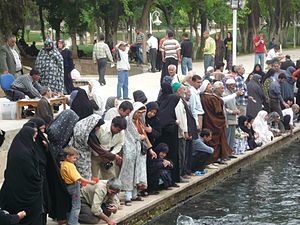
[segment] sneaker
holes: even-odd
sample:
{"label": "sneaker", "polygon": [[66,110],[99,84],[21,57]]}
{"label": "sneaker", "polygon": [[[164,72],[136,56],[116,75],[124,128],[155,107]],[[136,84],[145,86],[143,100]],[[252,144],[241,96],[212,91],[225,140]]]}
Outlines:
{"label": "sneaker", "polygon": [[131,100],[133,99],[126,97],[128,98],[124,98],[124,100]]}
{"label": "sneaker", "polygon": [[206,168],[209,169],[218,169],[219,167],[215,165],[211,164],[209,165],[207,165]]}
{"label": "sneaker", "polygon": [[200,170],[195,172],[196,177],[197,176],[201,176],[205,175],[208,171],[204,169],[205,170]]}

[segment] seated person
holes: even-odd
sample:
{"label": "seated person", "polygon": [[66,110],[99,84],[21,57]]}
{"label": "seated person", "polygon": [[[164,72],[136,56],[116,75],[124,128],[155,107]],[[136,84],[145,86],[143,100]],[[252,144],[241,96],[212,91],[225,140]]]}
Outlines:
{"label": "seated person", "polygon": [[200,138],[193,140],[192,147],[193,151],[192,153],[193,157],[192,164],[192,172],[196,172],[203,173],[204,175],[205,171],[204,170],[211,158],[214,151],[214,149],[206,144],[207,143],[212,139],[212,131],[209,129],[203,129],[200,134]]}
{"label": "seated person", "polygon": [[290,130],[291,132],[291,134],[293,134],[294,124],[294,119],[296,114],[299,113],[299,105],[297,104],[293,104],[292,107],[282,110],[283,118],[283,123],[285,130]]}
{"label": "seated person", "polygon": [[[19,77],[15,79],[11,86],[11,89],[15,92],[22,92],[25,99],[25,95],[26,95],[30,98],[41,98],[41,96],[40,92],[42,88],[42,87],[38,82],[40,79],[40,74],[38,70],[32,69],[29,74],[20,76]],[[14,99],[14,101],[18,100],[20,99]],[[13,100],[13,96],[8,96],[11,97]]]}
{"label": "seated person", "polygon": [[259,135],[253,129],[252,125],[253,121],[253,118],[250,116],[246,116],[242,115],[238,117],[238,126],[241,130],[247,134],[247,143],[250,151],[262,145],[263,144],[258,141],[258,137]]}
{"label": "seated person", "polygon": [[253,125],[253,129],[257,134],[258,132],[258,140],[264,144],[269,142],[273,140],[274,136],[272,132],[270,131],[267,120],[268,120],[268,114],[266,111],[262,110],[260,111],[259,111],[253,122],[252,127]]}
{"label": "seated person", "polygon": [[171,176],[170,171],[173,167],[172,162],[169,161],[164,158],[166,157],[169,150],[169,148],[167,144],[163,143],[159,143],[156,147],[155,150],[157,157],[156,159],[152,159],[150,155],[147,155],[147,181],[148,185],[147,190],[148,194],[158,194],[159,186],[160,186],[164,189],[168,190],[172,186],[176,187],[177,186],[172,180]]}
{"label": "seated person", "polygon": [[101,218],[109,224],[116,225],[116,222],[110,218],[111,213],[116,213],[119,206],[119,200],[117,196],[121,188],[121,182],[118,178],[113,178],[109,180],[100,180],[97,184],[93,185],[88,184],[82,187],[80,196],[81,198],[81,208],[79,218],[79,222],[83,223],[92,224],[97,224]]}
{"label": "seated person", "polygon": [[47,127],[53,119],[53,113],[52,108],[49,101],[52,95],[51,89],[47,87],[43,87],[41,91],[42,98],[40,100],[37,106],[35,113],[35,117],[39,117],[43,119],[46,123]]}
{"label": "seated person", "polygon": [[[285,132],[285,128],[280,118],[280,115],[276,112],[272,112],[268,114],[268,118],[267,122],[269,127],[269,130],[273,133],[274,137],[280,136],[281,134]],[[288,121],[289,121],[290,117],[289,117],[285,119]]]}
{"label": "seated person", "polygon": [[266,64],[268,65],[272,65],[275,61],[279,61],[278,62],[283,58],[280,53],[280,51],[279,53],[280,49],[278,45],[274,45],[276,46],[270,50],[269,51],[266,58]]}

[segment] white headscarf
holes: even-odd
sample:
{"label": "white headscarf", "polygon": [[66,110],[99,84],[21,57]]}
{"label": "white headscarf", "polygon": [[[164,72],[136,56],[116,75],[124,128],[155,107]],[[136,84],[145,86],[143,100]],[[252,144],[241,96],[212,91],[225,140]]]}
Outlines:
{"label": "white headscarf", "polygon": [[98,81],[94,80],[90,80],[89,83],[91,87],[90,95],[94,101],[95,101],[99,108],[100,109],[94,112],[97,114],[102,115],[103,113],[104,108],[104,104],[101,97],[101,90],[100,83]]}
{"label": "white headscarf", "polygon": [[200,94],[204,93],[209,83],[210,83],[209,80],[204,80],[202,83],[202,84],[199,89]]}
{"label": "white headscarf", "polygon": [[265,118],[268,114],[266,111],[262,110],[261,111],[260,110],[254,120],[253,125],[252,125],[255,132],[259,134],[259,140],[263,142],[263,143],[267,143],[267,142],[271,141],[272,137],[273,137],[273,133],[270,131],[268,126],[267,121]]}

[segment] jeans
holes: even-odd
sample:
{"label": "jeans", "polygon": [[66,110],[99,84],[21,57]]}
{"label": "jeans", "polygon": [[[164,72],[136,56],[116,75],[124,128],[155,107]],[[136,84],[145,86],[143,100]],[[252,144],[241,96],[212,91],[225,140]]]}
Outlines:
{"label": "jeans", "polygon": [[187,74],[187,70],[190,71],[192,70],[192,58],[184,57],[182,59],[181,65],[182,75],[186,75]]}
{"label": "jeans", "polygon": [[122,98],[122,90],[123,92],[123,99],[128,98],[128,70],[120,70],[122,71],[118,71],[118,76],[117,93],[117,98]]}
{"label": "jeans", "polygon": [[204,57],[204,70],[206,74],[206,72],[208,67],[210,66],[214,67],[214,57],[213,55],[205,54]]}
{"label": "jeans", "polygon": [[264,53],[255,53],[255,64],[260,64],[262,68],[262,72],[264,69]]}
{"label": "jeans", "polygon": [[143,64],[144,62],[143,58],[143,54],[142,45],[140,44],[138,44],[136,45],[137,49],[136,47],[137,53],[136,51],[137,55],[138,64]]}
{"label": "jeans", "polygon": [[227,141],[228,143],[232,150],[233,148],[234,150],[235,141],[235,137],[236,125],[228,125],[227,132]]}
{"label": "jeans", "polygon": [[106,58],[99,58],[101,59],[97,59],[98,68],[99,80],[100,84],[103,83],[105,84],[105,78],[104,78],[106,70],[107,60]]}
{"label": "jeans", "polygon": [[71,195],[72,203],[72,207],[70,212],[68,216],[68,224],[71,225],[78,225],[78,222],[81,205],[80,194],[80,183],[78,182],[73,183],[75,184],[67,185],[67,190],[70,195]]}

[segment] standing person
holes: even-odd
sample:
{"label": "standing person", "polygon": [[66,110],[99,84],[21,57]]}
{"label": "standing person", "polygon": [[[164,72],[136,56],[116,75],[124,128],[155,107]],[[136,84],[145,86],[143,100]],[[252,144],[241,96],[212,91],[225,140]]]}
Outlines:
{"label": "standing person", "polygon": [[42,225],[42,178],[38,169],[38,161],[36,153],[36,146],[35,139],[37,135],[37,129],[25,126],[19,132],[15,137],[8,152],[7,163],[5,173],[5,179],[0,192],[0,207],[5,209],[13,214],[17,214],[21,209],[25,211],[26,217],[22,220],[21,224],[28,225]]}
{"label": "standing person", "polygon": [[225,52],[225,58],[227,63],[226,68],[230,73],[232,70],[232,43],[233,45],[232,40],[232,34],[231,32],[227,32],[227,35],[225,39],[224,38]]}
{"label": "standing person", "polygon": [[57,43],[57,47],[63,58],[64,72],[64,82],[65,92],[69,95],[72,91],[74,88],[73,81],[71,76],[71,72],[74,68],[74,65],[72,57],[72,52],[68,49],[66,48],[64,40],[59,40]]}
{"label": "standing person", "polygon": [[101,92],[101,88],[99,82],[95,80],[90,80],[88,81],[89,85],[88,86],[89,90],[89,94],[90,100],[94,101],[94,102],[98,108],[97,110],[94,110],[94,113],[98,114],[102,116],[102,115],[104,111],[104,105],[103,101],[101,97],[103,94],[103,92]]}
{"label": "standing person", "polygon": [[278,80],[273,81],[270,86],[269,89],[270,107],[270,111],[273,112],[277,112],[280,116],[281,119],[283,119],[283,116],[280,103],[286,108],[289,108],[289,106],[284,100],[281,94],[281,84],[286,81],[286,76],[284,73],[280,73],[278,77]]}
{"label": "standing person", "polygon": [[113,60],[111,52],[108,45],[105,43],[104,42],[105,38],[103,34],[101,34],[100,37],[100,41],[95,44],[93,48],[93,60],[96,65],[97,62],[98,67],[99,81],[100,85],[106,85],[105,76],[107,61],[107,57],[112,64],[113,62]]}
{"label": "standing person", "polygon": [[[254,67],[253,71],[250,73],[248,77],[251,75],[257,74],[261,76],[260,81],[261,81],[261,83],[264,78],[266,74],[264,73],[260,64],[256,64]],[[248,78],[247,79],[248,81]]]}
{"label": "standing person", "polygon": [[120,58],[121,59],[117,61],[118,80],[117,89],[117,97],[119,100],[123,98],[124,99],[130,100],[128,97],[128,75],[130,68],[130,66],[128,58],[128,54],[129,48],[127,44],[123,42],[121,42],[115,46],[119,54]]}
{"label": "standing person", "polygon": [[172,64],[176,66],[176,74],[178,71],[178,62],[182,61],[181,60],[181,55],[180,50],[181,48],[179,42],[174,38],[174,34],[172,31],[168,31],[167,36],[168,34],[168,37],[162,44],[161,48],[163,65],[161,77],[161,84],[164,77],[165,76],[169,75],[168,70],[169,64],[170,66]]}
{"label": "standing person", "polygon": [[149,32],[148,37],[147,44],[149,48],[149,56],[151,67],[151,72],[156,72],[156,64],[158,48],[158,39],[151,34]]}
{"label": "standing person", "polygon": [[36,69],[40,72],[41,78],[40,83],[41,81],[41,85],[49,87],[53,92],[58,93],[63,93],[64,87],[64,64],[62,55],[59,52],[54,46],[52,40],[47,39],[44,43],[44,48],[40,50],[40,51],[36,59],[35,66]]}
{"label": "standing person", "polygon": [[189,99],[190,107],[191,111],[194,119],[195,119],[197,128],[199,133],[202,129],[202,124],[204,111],[202,106],[200,98],[200,94],[199,90],[202,83],[201,77],[198,75],[194,75],[192,78],[192,83],[190,101]]}
{"label": "standing person", "polygon": [[77,161],[76,166],[80,174],[87,179],[92,179],[91,159],[92,149],[96,152],[103,161],[104,163],[109,162],[117,160],[119,164],[122,160],[122,158],[116,154],[112,153],[108,150],[103,149],[100,142],[96,135],[96,131],[100,129],[100,126],[104,124],[104,122],[99,115],[93,114],[77,122],[75,126],[73,131],[73,135],[69,143],[69,145],[75,148],[79,152],[79,156]]}
{"label": "standing person", "polygon": [[245,69],[243,65],[239,65],[237,69],[237,75],[235,79],[236,83],[236,86],[237,90],[243,90],[244,92],[245,93],[241,96],[236,97],[236,103],[238,108],[240,112],[240,115],[246,115],[247,98],[248,96],[247,91],[247,87],[245,83],[245,77],[244,79]]}
{"label": "standing person", "polygon": [[265,63],[264,59],[266,52],[266,41],[264,39],[264,35],[262,31],[260,31],[258,35],[258,36],[255,37],[253,41],[254,45],[255,53],[255,64],[260,64],[262,68],[263,71],[264,69],[264,63]]}
{"label": "standing person", "polygon": [[147,109],[145,117],[145,129],[147,133],[148,138],[150,142],[153,146],[155,146],[157,145],[157,141],[161,134],[161,127],[160,122],[157,116],[157,115],[159,108],[158,104],[155,102],[149,102],[146,106]]}
{"label": "standing person", "polygon": [[78,225],[79,215],[81,206],[80,195],[80,182],[85,182],[93,185],[97,183],[94,181],[83,178],[77,170],[75,164],[77,158],[79,154],[78,153],[74,148],[70,147],[66,147],[64,150],[66,155],[65,160],[61,163],[60,172],[62,177],[64,181],[67,186],[67,189],[72,199],[72,207],[69,215],[67,224],[70,225]]}
{"label": "standing person", "polygon": [[64,158],[63,148],[67,145],[71,136],[72,136],[73,130],[79,118],[76,113],[72,110],[71,109],[67,109],[60,113],[51,123],[48,127],[47,130],[48,137],[51,144],[51,147],[50,152],[51,150],[57,163],[57,165],[60,165],[60,160],[61,162]]}
{"label": "standing person", "polygon": [[136,31],[136,50],[138,63],[139,65],[144,64],[143,53],[144,36],[144,35],[138,28]]}
{"label": "standing person", "polygon": [[215,56],[215,60],[214,64],[217,65],[221,64],[222,63],[223,63],[225,47],[223,40],[222,41],[220,33],[216,33],[215,36],[215,43],[216,47]]}
{"label": "standing person", "polygon": [[187,71],[191,71],[192,69],[192,60],[193,48],[193,44],[189,37],[187,33],[183,33],[182,37],[183,39],[181,43],[181,54],[182,60],[181,65],[182,75],[186,75],[187,73]]}
{"label": "standing person", "polygon": [[205,40],[205,45],[203,50],[204,54],[204,71],[207,71],[207,68],[210,66],[214,67],[214,59],[216,50],[216,46],[215,41],[214,39],[210,37],[209,31],[204,31],[203,36]]}
{"label": "standing person", "polygon": [[19,51],[16,46],[16,36],[14,35],[8,35],[6,39],[6,44],[1,47],[0,50],[0,74],[5,74],[9,73],[14,75],[15,77],[16,78],[21,75],[23,74],[22,69],[21,58],[19,52]]}
{"label": "standing person", "polygon": [[51,97],[52,93],[50,88],[46,87],[44,87],[41,92],[42,97],[39,101],[37,107],[35,111],[35,115],[33,116],[41,118],[45,121],[47,127],[53,119],[53,113],[49,100]]}
{"label": "standing person", "polygon": [[254,74],[251,80],[247,83],[248,98],[247,109],[246,107],[247,116],[250,116],[254,118],[256,117],[258,112],[262,110],[262,105],[265,104],[265,99],[266,99],[263,91],[262,86],[260,82],[261,76],[257,74]]}

